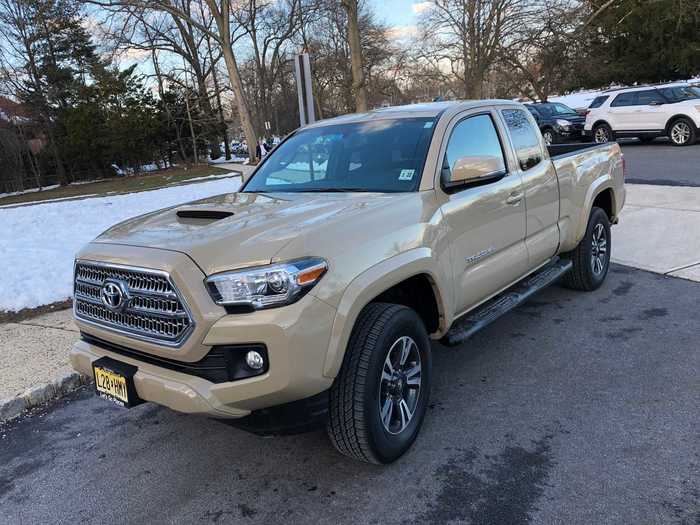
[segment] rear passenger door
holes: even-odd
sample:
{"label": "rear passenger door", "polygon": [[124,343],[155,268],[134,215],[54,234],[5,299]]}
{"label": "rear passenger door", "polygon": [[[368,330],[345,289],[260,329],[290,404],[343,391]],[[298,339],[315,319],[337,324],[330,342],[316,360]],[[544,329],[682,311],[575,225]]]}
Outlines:
{"label": "rear passenger door", "polygon": [[518,108],[502,108],[500,113],[507,127],[511,144],[517,156],[517,169],[520,173],[524,191],[524,201],[526,212],[526,229],[525,242],[528,254],[528,269],[534,269],[555,255],[559,244],[559,189],[557,176],[535,122],[526,111]]}
{"label": "rear passenger door", "polygon": [[448,126],[441,152],[443,163],[442,176],[448,176],[460,160],[484,158],[500,159],[503,169],[499,175],[486,181],[447,188],[442,178],[441,185],[444,200],[441,210],[449,227],[448,235],[455,288],[455,311],[457,315],[465,312],[520,278],[527,269],[527,252],[524,245],[525,229],[525,210],[520,172],[509,170],[507,142],[505,127],[492,110],[481,110],[456,116]]}

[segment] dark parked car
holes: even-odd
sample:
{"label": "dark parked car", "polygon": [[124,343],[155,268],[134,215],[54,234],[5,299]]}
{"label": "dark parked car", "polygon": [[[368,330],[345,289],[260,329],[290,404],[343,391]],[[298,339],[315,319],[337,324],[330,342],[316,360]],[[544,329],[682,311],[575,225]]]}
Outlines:
{"label": "dark parked car", "polygon": [[543,102],[539,103],[526,104],[525,106],[533,115],[538,124],[547,145],[577,141],[581,141],[583,137],[582,133],[585,121],[585,118],[579,114],[573,109],[561,103],[555,102]]}

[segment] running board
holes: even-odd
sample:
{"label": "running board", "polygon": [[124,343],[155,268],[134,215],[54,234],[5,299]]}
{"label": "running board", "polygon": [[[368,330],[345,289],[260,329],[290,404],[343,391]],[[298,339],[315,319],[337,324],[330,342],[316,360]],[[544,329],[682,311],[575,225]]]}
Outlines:
{"label": "running board", "polygon": [[520,281],[454,322],[447,334],[441,339],[441,343],[447,346],[456,346],[462,343],[480,330],[484,328],[500,317],[525,301],[535,293],[550,285],[572,268],[572,263],[569,259],[557,259]]}

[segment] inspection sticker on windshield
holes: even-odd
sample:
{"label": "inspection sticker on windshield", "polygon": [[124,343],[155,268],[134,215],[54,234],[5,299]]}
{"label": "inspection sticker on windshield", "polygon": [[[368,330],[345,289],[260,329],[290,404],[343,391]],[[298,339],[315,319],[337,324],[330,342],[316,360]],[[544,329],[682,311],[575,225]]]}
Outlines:
{"label": "inspection sticker on windshield", "polygon": [[402,169],[398,178],[400,180],[408,180],[408,181],[412,180],[415,170],[413,169]]}

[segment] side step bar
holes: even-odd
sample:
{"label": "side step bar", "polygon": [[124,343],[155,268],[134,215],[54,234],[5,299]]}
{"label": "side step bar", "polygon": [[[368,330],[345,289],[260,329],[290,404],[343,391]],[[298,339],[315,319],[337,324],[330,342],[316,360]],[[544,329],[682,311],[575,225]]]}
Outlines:
{"label": "side step bar", "polygon": [[456,346],[462,343],[480,330],[484,328],[500,317],[525,301],[531,296],[554,282],[572,268],[571,260],[557,258],[539,270],[520,281],[454,322],[447,334],[441,339],[441,343],[447,346]]}

